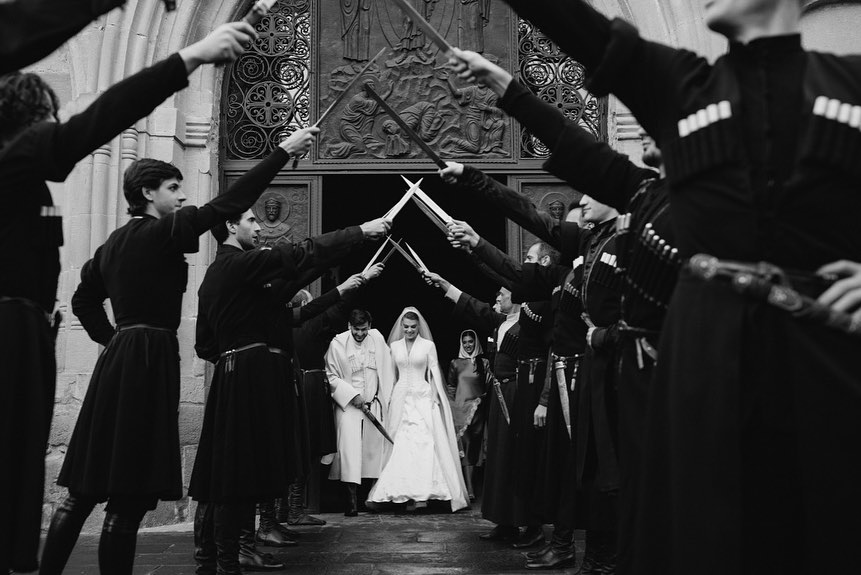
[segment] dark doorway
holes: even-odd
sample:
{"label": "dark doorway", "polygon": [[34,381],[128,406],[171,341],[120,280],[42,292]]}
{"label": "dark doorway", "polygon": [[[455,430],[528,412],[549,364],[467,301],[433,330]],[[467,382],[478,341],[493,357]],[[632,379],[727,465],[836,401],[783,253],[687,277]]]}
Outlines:
{"label": "dark doorway", "polygon": [[[452,316],[452,304],[446,300],[440,290],[426,285],[414,268],[396,253],[388,260],[384,274],[364,288],[357,297],[356,306],[368,309],[374,317],[374,326],[387,338],[395,320],[405,306],[417,306],[429,323],[437,349],[444,378],[450,360],[457,356],[459,332],[471,326]],[[493,302],[498,286],[480,272],[468,254],[451,247],[442,231],[433,224],[411,200],[395,218],[392,233],[393,239],[404,238],[431,270],[441,275],[463,291],[485,301]],[[400,199],[408,187],[398,174],[342,175],[323,176],[322,225],[324,232],[358,224],[382,216]],[[436,174],[426,175],[421,188],[454,218],[468,221],[481,236],[500,247],[505,247],[505,219],[471,194],[461,192],[443,183]],[[379,246],[378,242],[369,242],[355,255],[323,279],[322,290],[329,290],[351,274],[362,271]],[[345,499],[341,483],[325,480],[329,468],[324,466],[320,483],[319,508],[323,511],[342,511]],[[366,495],[371,484],[364,484],[361,495]],[[409,180],[416,181],[419,176],[411,175]]]}
{"label": "dark doorway", "polygon": [[[441,291],[426,285],[416,271],[400,256],[395,254],[388,260],[386,270],[382,276],[364,288],[357,301],[373,314],[375,327],[387,337],[397,317],[404,307],[411,305],[420,309],[430,325],[443,369],[457,353],[459,333],[468,326],[451,317],[451,305],[444,299]],[[411,200],[396,217],[392,231],[392,239],[404,238],[431,270],[441,275],[463,291],[491,303],[498,287],[479,271],[467,254],[450,246],[442,231],[433,224]],[[347,175],[327,176],[323,177],[323,230],[328,231],[360,223],[381,216],[391,208],[408,188],[398,173],[378,175]],[[454,218],[468,221],[481,236],[498,246],[505,247],[505,219],[474,196],[444,184],[436,174],[425,176],[421,188]],[[337,279],[344,278],[363,269],[380,245],[371,242],[336,271]],[[420,176],[412,175],[409,180],[416,181]],[[333,283],[322,288],[334,287]]]}

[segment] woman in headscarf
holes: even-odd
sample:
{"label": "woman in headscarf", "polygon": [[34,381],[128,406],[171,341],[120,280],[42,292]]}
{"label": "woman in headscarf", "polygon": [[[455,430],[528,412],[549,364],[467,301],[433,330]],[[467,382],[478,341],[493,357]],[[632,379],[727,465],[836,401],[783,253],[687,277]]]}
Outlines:
{"label": "woman in headscarf", "polygon": [[407,307],[401,313],[388,339],[396,369],[396,381],[389,405],[387,426],[394,443],[388,460],[376,484],[369,494],[368,503],[407,503],[409,508],[425,507],[428,500],[450,501],[452,512],[468,506],[466,489],[459,461],[459,453],[452,415],[440,370],[435,346],[428,325],[415,307]]}
{"label": "woman in headscarf", "polygon": [[452,411],[454,425],[458,440],[465,481],[470,501],[475,499],[472,479],[474,468],[483,462],[482,442],[486,420],[486,410],[483,398],[488,386],[487,380],[490,372],[487,359],[482,356],[482,348],[475,331],[468,328],[460,334],[460,346],[458,358],[451,361],[448,372],[447,389]]}

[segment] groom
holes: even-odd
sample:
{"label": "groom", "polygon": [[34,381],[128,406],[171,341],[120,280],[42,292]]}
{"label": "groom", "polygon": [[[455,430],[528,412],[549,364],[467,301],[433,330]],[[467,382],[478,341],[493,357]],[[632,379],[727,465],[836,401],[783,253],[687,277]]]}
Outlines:
{"label": "groom", "polygon": [[352,311],[349,321],[349,330],[339,334],[332,340],[326,355],[326,370],[332,397],[335,403],[335,419],[337,431],[337,452],[330,471],[329,479],[339,479],[346,485],[348,498],[345,516],[354,516],[358,515],[357,488],[363,478],[378,478],[385,462],[384,458],[388,453],[384,444],[386,440],[365,416],[362,409],[365,404],[369,404],[370,411],[385,425],[388,405],[394,381],[394,372],[390,351],[382,334],[377,330],[371,328],[371,313],[357,309]]}

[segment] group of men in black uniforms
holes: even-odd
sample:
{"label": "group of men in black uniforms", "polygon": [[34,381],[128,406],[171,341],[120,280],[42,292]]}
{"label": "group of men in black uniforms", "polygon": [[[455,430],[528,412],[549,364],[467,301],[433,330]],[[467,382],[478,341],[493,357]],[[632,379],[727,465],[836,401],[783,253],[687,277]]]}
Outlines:
{"label": "group of men in black uniforms", "polygon": [[[545,168],[586,195],[581,205],[591,228],[546,217],[520,196],[477,171],[451,162],[440,174],[448,182],[481,195],[542,241],[527,264],[513,261],[482,240],[466,222],[452,222],[450,240],[491,267],[521,310],[497,315],[434,274],[428,274],[466,316],[496,332],[495,393],[491,393],[489,468],[499,469],[482,511],[498,525],[487,538],[513,538],[525,546],[540,540],[540,523],[554,524],[552,540],[528,557],[527,568],[560,567],[574,562],[573,529],[586,528],[586,556],[580,569],[584,573],[846,573],[859,564],[857,513],[861,512],[858,465],[861,302],[860,194],[861,60],[803,51],[798,31],[802,0],[712,0],[704,3],[707,24],[730,39],[729,53],[712,64],[694,54],[645,40],[626,21],[608,19],[582,0],[505,0],[586,67],[591,93],[620,97],[659,146],[666,171],[641,169],[590,136],[482,56],[454,49],[451,64],[461,78],[484,83],[499,95],[499,105],[544,142],[553,153]],[[380,220],[272,250],[252,250],[256,223],[250,207],[290,156],[307,151],[317,128],[299,130],[228,191],[199,208],[182,205],[181,174],[170,164],[140,159],[127,171],[123,187],[133,219],[116,231],[83,268],[72,308],[92,338],[103,346],[60,477],[71,493],[55,512],[42,558],[42,573],[60,573],[95,502],[109,501],[98,556],[104,573],[130,573],[139,521],[158,499],[181,498],[176,420],[179,380],[176,332],[187,275],[183,254],[198,250],[198,236],[211,228],[221,244],[201,289],[197,351],[217,363],[190,492],[199,501],[198,572],[237,573],[240,529],[251,504],[276,498],[307,475],[310,450],[297,423],[303,394],[293,382],[291,320],[284,305],[310,278],[350,252],[365,236],[382,237],[391,222]],[[186,76],[202,63],[233,60],[255,32],[249,25],[233,24],[111,88],[83,113],[56,124],[56,96],[33,74],[0,76],[0,205],[8,216],[0,231],[0,265],[17,273],[0,275],[1,358],[4,366],[2,466],[15,472],[4,476],[0,538],[0,571],[35,569],[46,443],[53,406],[55,301],[63,229],[44,180],[62,181],[80,159],[186,85]],[[536,451],[540,455],[535,474],[510,472]],[[101,304],[111,298],[116,327],[111,325]],[[11,44],[0,48],[20,59],[27,49]],[[263,403],[271,414],[247,419]],[[236,448],[253,435],[251,451]]]}

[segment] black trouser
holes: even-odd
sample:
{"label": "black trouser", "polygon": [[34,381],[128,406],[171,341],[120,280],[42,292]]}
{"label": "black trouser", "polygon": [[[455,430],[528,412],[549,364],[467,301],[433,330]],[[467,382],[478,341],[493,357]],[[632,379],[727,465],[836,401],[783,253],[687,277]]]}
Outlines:
{"label": "black trouser", "polygon": [[[141,520],[147,511],[155,507],[156,499],[149,497],[112,496],[108,500],[98,551],[99,565],[101,574],[120,575],[131,574],[133,569],[137,534]],[[84,523],[98,501],[93,498],[71,493],[57,508],[52,518],[42,556],[40,570],[41,575],[61,575],[74,547]]]}

